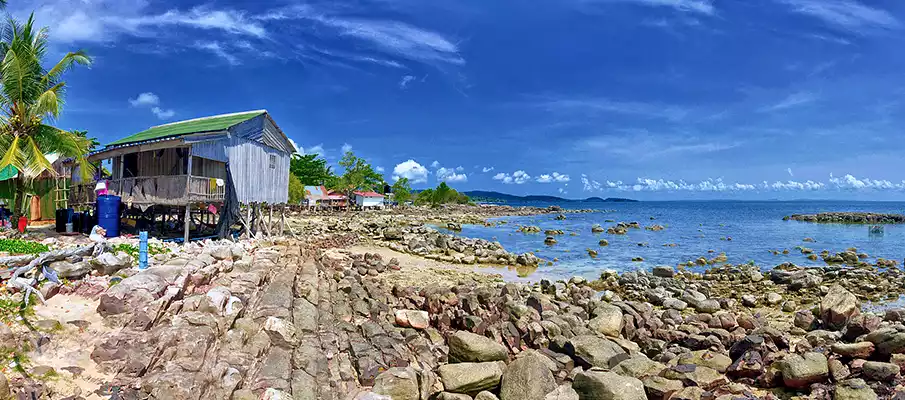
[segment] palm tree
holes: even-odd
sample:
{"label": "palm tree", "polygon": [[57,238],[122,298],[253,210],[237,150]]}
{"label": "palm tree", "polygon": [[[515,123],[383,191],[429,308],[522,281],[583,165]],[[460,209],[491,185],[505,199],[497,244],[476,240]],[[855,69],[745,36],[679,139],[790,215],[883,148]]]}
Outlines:
{"label": "palm tree", "polygon": [[76,132],[65,131],[48,124],[59,117],[62,110],[65,82],[61,80],[63,74],[77,64],[90,65],[91,60],[84,51],[69,52],[48,71],[42,64],[47,52],[48,38],[48,28],[35,29],[33,13],[24,24],[10,17],[0,37],[0,85],[0,149],[3,153],[0,163],[0,170],[10,165],[19,171],[14,183],[16,197],[13,213],[18,216],[23,210],[25,192],[29,184],[44,171],[56,174],[44,154],[56,153],[63,157],[73,157],[84,175],[90,174],[89,165],[85,157],[92,141]]}

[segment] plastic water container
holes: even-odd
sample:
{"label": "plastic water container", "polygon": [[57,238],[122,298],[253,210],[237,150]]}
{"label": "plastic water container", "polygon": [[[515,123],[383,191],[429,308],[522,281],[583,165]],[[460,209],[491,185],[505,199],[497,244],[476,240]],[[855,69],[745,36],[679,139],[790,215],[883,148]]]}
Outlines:
{"label": "plastic water container", "polygon": [[120,225],[120,208],[121,196],[105,195],[97,197],[97,217],[98,225],[106,230],[106,237],[116,237],[119,235]]}

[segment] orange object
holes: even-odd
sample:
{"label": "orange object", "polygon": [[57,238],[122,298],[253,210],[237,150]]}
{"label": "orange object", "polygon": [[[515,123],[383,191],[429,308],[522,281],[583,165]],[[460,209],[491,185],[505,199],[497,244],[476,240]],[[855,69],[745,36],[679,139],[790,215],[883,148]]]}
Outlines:
{"label": "orange object", "polygon": [[22,216],[18,218],[18,229],[20,233],[24,233],[25,230],[28,224],[28,220],[26,217]]}

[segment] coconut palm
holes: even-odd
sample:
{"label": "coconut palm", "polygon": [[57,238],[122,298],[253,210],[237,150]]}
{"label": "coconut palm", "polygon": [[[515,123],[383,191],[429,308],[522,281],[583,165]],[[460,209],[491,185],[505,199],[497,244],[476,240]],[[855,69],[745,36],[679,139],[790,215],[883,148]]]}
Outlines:
{"label": "coconut palm", "polygon": [[91,144],[91,140],[77,133],[62,130],[50,125],[62,112],[65,82],[61,80],[64,73],[76,65],[90,65],[91,59],[82,51],[70,52],[51,68],[46,70],[42,63],[47,53],[48,39],[48,28],[35,29],[33,14],[24,24],[11,18],[3,28],[0,38],[0,85],[0,153],[0,170],[11,166],[19,171],[14,183],[16,198],[13,213],[17,215],[23,211],[24,195],[29,184],[44,171],[55,172],[44,154],[56,153],[63,157],[73,157],[84,174],[89,174],[89,166],[85,157]]}

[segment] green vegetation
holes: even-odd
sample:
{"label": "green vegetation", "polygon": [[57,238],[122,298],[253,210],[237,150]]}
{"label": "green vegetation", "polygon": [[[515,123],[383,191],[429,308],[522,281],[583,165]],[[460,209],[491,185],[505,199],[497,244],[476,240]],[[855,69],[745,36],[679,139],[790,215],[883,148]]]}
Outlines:
{"label": "green vegetation", "polygon": [[458,192],[454,189],[450,188],[445,182],[441,182],[435,189],[427,189],[418,193],[415,199],[415,203],[419,205],[425,205],[438,206],[442,204],[469,204],[470,200],[467,195]]}
{"label": "green vegetation", "polygon": [[90,65],[92,59],[83,51],[70,52],[49,69],[45,69],[47,54],[49,50],[48,28],[35,28],[33,14],[24,24],[11,18],[3,28],[0,52],[4,56],[0,64],[0,110],[0,147],[4,153],[0,159],[0,169],[12,166],[19,171],[18,177],[13,181],[16,197],[12,211],[15,216],[22,215],[28,185],[43,172],[53,168],[44,154],[57,153],[64,157],[73,157],[86,179],[90,176],[89,164],[85,158],[92,141],[78,133],[62,130],[44,122],[59,119],[63,105],[63,96],[66,83],[62,80],[63,74],[77,65]]}
{"label": "green vegetation", "polygon": [[339,177],[336,188],[348,193],[351,198],[351,192],[357,190],[375,191],[381,189],[384,184],[383,176],[374,170],[370,164],[364,159],[354,155],[352,151],[347,151],[338,164],[344,168],[343,174]]}
{"label": "green vegetation", "polygon": [[326,160],[317,154],[308,154],[306,155],[294,154],[290,161],[290,171],[291,175],[297,177],[299,181],[302,185],[323,185],[329,187],[333,187],[336,183],[337,178],[331,169],[327,164]]}
{"label": "green vegetation", "polygon": [[391,188],[391,192],[393,193],[393,199],[400,205],[404,204],[412,199],[412,190],[408,178],[402,177],[393,184]]}
{"label": "green vegetation", "polygon": [[289,204],[299,204],[305,197],[305,191],[304,186],[298,177],[294,174],[290,174],[289,179],[288,194],[288,198]]}
{"label": "green vegetation", "polygon": [[45,244],[17,239],[11,239],[5,238],[0,240],[0,252],[7,252],[14,255],[29,254],[38,254],[49,251],[49,249]]}
{"label": "green vegetation", "polygon": [[[138,261],[139,249],[137,246],[127,243],[121,243],[112,247],[113,252],[116,253],[121,251],[126,253],[131,256],[134,260]],[[153,256],[159,254],[164,254],[169,252],[169,249],[165,247],[149,243],[148,250],[148,255]]]}

